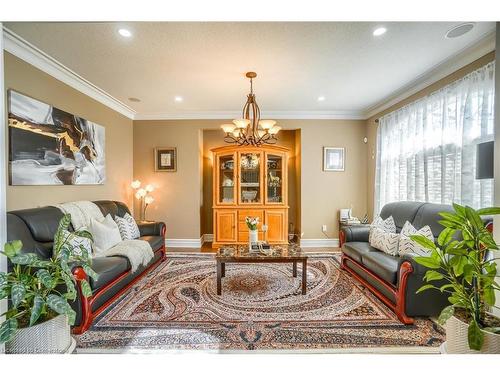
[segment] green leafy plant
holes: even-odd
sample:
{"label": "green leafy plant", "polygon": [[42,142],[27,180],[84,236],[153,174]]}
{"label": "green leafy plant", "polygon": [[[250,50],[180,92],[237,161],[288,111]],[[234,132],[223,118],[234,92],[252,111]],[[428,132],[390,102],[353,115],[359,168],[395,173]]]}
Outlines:
{"label": "green leafy plant", "polygon": [[[77,298],[76,281],[72,273],[72,267],[81,266],[90,278],[97,279],[97,275],[90,266],[91,259],[84,247],[74,248],[71,244],[71,239],[75,237],[84,237],[92,240],[91,234],[86,231],[68,232],[71,219],[69,214],[63,217],[60,222],[54,238],[53,253],[52,257],[48,259],[41,259],[36,253],[21,253],[22,242],[17,240],[5,244],[4,251],[0,253],[8,257],[12,265],[12,271],[7,273],[0,272],[0,299],[9,299],[9,310],[3,314],[6,320],[0,325],[0,343],[10,341],[14,336],[17,329],[28,327],[48,320],[62,313],[68,317],[69,324],[74,324],[76,314],[68,302]],[[84,279],[81,283],[82,294],[87,297],[92,295],[89,283]]]}
{"label": "green leafy plant", "polygon": [[430,289],[436,289],[443,293],[449,294],[448,300],[452,304],[444,308],[439,317],[439,323],[443,324],[453,315],[460,316],[466,319],[469,325],[468,330],[468,343],[470,348],[474,350],[481,350],[484,339],[484,330],[500,334],[500,328],[491,326],[491,317],[487,312],[489,308],[495,306],[495,290],[500,290],[500,285],[494,280],[497,275],[497,265],[494,257],[488,257],[488,253],[493,250],[498,250],[498,246],[480,216],[500,214],[500,207],[487,208],[476,210],[470,207],[453,204],[454,213],[444,212],[438,214],[443,218],[438,222],[446,228],[440,233],[436,244],[422,235],[411,235],[412,240],[430,251],[430,257],[415,257],[415,261],[429,269],[423,278],[427,283],[420,288],[417,293]]}

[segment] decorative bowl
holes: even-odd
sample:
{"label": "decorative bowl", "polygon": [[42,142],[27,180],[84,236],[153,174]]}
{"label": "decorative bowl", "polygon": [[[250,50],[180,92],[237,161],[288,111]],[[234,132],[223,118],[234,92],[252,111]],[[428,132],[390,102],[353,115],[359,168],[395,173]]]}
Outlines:
{"label": "decorative bowl", "polygon": [[246,191],[242,191],[242,194],[243,200],[248,201],[252,201],[256,198],[257,194],[257,191],[252,191],[244,190]]}

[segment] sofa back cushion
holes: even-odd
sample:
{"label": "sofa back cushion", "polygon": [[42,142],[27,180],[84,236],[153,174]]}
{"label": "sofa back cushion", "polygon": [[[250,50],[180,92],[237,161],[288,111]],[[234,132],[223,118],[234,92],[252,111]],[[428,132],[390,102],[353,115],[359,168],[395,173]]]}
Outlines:
{"label": "sofa back cushion", "polygon": [[442,217],[438,214],[441,212],[448,212],[453,213],[454,211],[451,205],[438,204],[430,203],[424,203],[419,209],[413,220],[411,221],[408,219],[414,227],[418,230],[427,225],[430,227],[433,235],[436,239],[444,228],[438,221],[442,220]]}
{"label": "sofa back cushion", "polygon": [[[417,213],[421,206],[425,204],[421,202],[403,201],[401,202],[395,202],[386,204],[382,209],[380,213],[380,217],[384,220],[391,216],[393,217],[396,227],[397,234],[399,233],[407,220],[412,223]],[[417,227],[418,229],[421,227]]]}
{"label": "sofa back cushion", "polygon": [[99,208],[105,217],[109,214],[114,218],[115,218],[115,216],[123,217],[126,213],[130,214],[130,212],[128,208],[124,203],[116,201],[102,200],[98,201],[94,201],[94,202]]}

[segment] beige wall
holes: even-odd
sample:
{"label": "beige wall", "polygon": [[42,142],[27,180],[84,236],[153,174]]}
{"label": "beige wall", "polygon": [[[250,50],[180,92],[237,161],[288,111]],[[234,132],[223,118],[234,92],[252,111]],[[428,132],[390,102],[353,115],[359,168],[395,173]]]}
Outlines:
{"label": "beige wall", "polygon": [[[295,135],[294,144],[302,146],[295,151],[301,156],[293,164],[300,168],[295,170],[296,190],[294,194],[300,201],[300,206],[295,209],[298,216],[296,225],[304,234],[304,238],[316,239],[325,237],[321,231],[321,225],[326,223],[329,237],[338,238],[337,218],[339,209],[353,206],[355,216],[363,216],[366,212],[366,199],[367,195],[366,178],[366,146],[363,142],[366,132],[366,122],[346,120],[279,120],[279,124],[286,130],[301,129]],[[158,189],[154,192],[155,202],[148,210],[148,219],[167,221],[167,238],[187,239],[199,238],[202,233],[210,228],[206,223],[207,209],[212,203],[211,194],[203,193],[203,166],[208,169],[210,161],[203,158],[203,138],[204,130],[216,129],[223,138],[218,126],[226,120],[158,120],[156,121],[134,121],[134,176],[145,183],[154,183]],[[176,173],[164,172],[154,172],[153,155],[154,147],[177,147],[178,157],[178,169]],[[346,172],[322,172],[322,150],[324,146],[346,147]]]}
{"label": "beige wall", "polygon": [[[72,186],[7,186],[7,209],[10,210],[48,205],[66,201],[107,199],[120,200],[131,204],[131,193],[129,187],[132,176],[133,158],[132,149],[133,121],[50,76],[8,53],[4,54],[5,83],[5,90],[12,89],[99,124],[106,128],[106,181],[104,185]],[[7,167],[4,173],[8,173]]]}
{"label": "beige wall", "polygon": [[473,71],[487,64],[495,59],[495,52],[493,51],[440,80],[400,102],[373,116],[367,120],[368,154],[367,152],[367,175],[368,189],[367,204],[370,217],[372,217],[374,206],[374,198],[376,151],[376,140],[377,124],[375,120],[406,105],[423,97],[463,77]]}

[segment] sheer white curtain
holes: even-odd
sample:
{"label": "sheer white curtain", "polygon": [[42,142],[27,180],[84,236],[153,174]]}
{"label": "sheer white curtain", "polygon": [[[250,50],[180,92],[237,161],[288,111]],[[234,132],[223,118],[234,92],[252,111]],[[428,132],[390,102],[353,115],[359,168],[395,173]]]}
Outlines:
{"label": "sheer white curtain", "polygon": [[493,140],[494,126],[494,76],[495,66],[492,62],[457,81],[419,100],[380,118],[377,133],[377,149],[375,195],[375,215],[387,203],[400,200],[420,201],[449,204],[454,202],[478,208],[493,205],[493,180],[476,180],[476,144]]}

